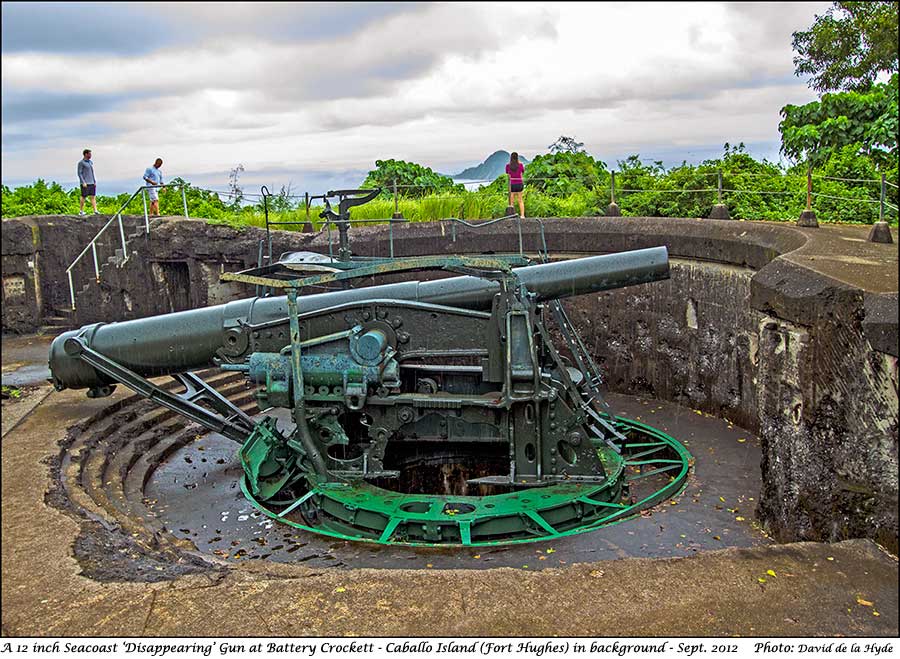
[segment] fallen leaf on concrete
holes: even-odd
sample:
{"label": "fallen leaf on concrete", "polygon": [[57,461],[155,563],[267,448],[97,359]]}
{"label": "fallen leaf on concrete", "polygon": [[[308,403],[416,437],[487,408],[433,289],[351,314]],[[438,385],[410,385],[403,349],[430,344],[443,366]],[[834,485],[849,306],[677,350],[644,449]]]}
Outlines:
{"label": "fallen leaf on concrete", "polygon": [[859,597],[857,597],[857,603],[863,606],[871,607],[874,606],[873,602],[868,601]]}
{"label": "fallen leaf on concrete", "polygon": [[344,587],[338,587],[334,589],[335,594],[336,593],[341,593],[346,592],[346,588]]}
{"label": "fallen leaf on concrete", "polygon": [[602,578],[605,574],[604,570],[599,569],[595,569],[590,572],[589,575],[594,578]]}
{"label": "fallen leaf on concrete", "polygon": [[766,571],[766,574],[770,576],[775,577],[777,576],[774,570],[770,569]]}

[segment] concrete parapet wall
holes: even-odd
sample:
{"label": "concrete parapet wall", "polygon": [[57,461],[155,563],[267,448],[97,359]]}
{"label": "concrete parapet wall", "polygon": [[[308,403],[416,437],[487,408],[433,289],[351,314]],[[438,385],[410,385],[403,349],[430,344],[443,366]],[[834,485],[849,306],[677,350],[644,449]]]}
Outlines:
{"label": "concrete parapet wall", "polygon": [[[564,256],[666,245],[670,252],[672,278],[667,281],[573,299],[567,303],[573,320],[606,372],[610,389],[671,400],[700,412],[726,418],[762,437],[762,487],[757,514],[768,530],[780,540],[833,540],[869,536],[897,552],[897,448],[898,400],[897,245],[866,243],[864,226],[806,229],[769,223],[653,218],[569,218],[544,221],[544,238],[552,254]],[[124,266],[105,268],[101,283],[78,293],[77,323],[129,319],[217,303],[254,294],[252,290],[218,282],[219,272],[255,266],[263,231],[251,228],[241,231],[200,221],[154,220],[150,235],[133,241],[134,254]],[[27,331],[69,302],[65,268],[102,225],[71,217],[3,220],[4,329]],[[445,223],[394,225],[395,255],[519,251],[520,234],[514,221],[477,231]],[[388,227],[353,227],[351,248],[359,255],[387,256],[390,252]],[[273,253],[294,250],[328,251],[328,235],[273,232]],[[539,222],[522,221],[521,243],[527,253],[542,245]],[[91,281],[92,264],[79,273],[78,288]]]}

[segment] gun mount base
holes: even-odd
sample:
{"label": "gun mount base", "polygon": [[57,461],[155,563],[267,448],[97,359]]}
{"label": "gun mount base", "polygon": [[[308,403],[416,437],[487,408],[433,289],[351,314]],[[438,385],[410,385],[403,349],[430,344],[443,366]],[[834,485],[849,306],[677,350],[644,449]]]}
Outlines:
{"label": "gun mount base", "polygon": [[[550,540],[595,530],[630,518],[666,499],[677,495],[685,486],[692,461],[690,454],[678,441],[659,430],[632,420],[618,417],[613,425],[626,439],[620,454],[604,444],[595,448],[608,476],[601,483],[575,480],[482,496],[410,493],[388,489],[365,482],[323,482],[310,475],[296,484],[297,495],[292,499],[262,501],[252,495],[245,476],[240,484],[245,497],[263,514],[291,527],[339,539],[393,545],[422,546],[491,546]],[[490,482],[484,478],[468,482]]]}

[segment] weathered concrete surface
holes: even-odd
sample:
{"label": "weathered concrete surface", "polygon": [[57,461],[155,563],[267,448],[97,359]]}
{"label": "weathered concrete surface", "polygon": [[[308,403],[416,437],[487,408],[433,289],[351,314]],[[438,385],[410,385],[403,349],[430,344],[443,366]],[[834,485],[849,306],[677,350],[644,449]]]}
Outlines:
{"label": "weathered concrete surface", "polygon": [[[55,452],[68,424],[96,413],[124,395],[116,391],[111,400],[88,400],[78,392],[61,392],[36,409],[0,444],[2,477],[2,631],[6,635],[55,636],[410,635],[486,636],[611,635],[894,636],[898,633],[897,560],[868,541],[850,541],[832,545],[808,543],[708,553],[685,559],[636,559],[573,565],[535,572],[524,569],[468,570],[318,570],[256,562],[226,569],[211,563],[209,571],[158,583],[113,582],[101,584],[81,575],[71,550],[82,522],[42,502],[51,482],[48,460]],[[597,613],[596,602],[617,603]]]}
{"label": "weathered concrete surface", "polygon": [[30,331],[40,324],[43,305],[40,296],[40,286],[36,279],[35,256],[37,252],[38,235],[32,232],[32,227],[25,221],[4,221],[0,238],[0,252],[2,252],[2,278],[3,328],[15,331]]}

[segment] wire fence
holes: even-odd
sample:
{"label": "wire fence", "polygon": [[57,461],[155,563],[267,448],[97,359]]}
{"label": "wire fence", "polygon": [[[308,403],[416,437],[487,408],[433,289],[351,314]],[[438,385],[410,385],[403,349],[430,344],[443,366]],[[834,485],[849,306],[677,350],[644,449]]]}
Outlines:
{"label": "wire fence", "polygon": [[[823,221],[870,223],[877,221],[897,222],[897,183],[886,179],[830,176],[808,170],[806,175],[718,171],[712,172],[687,171],[681,187],[676,180],[656,179],[646,172],[611,171],[592,176],[567,175],[526,177],[524,181],[525,216],[560,217],[595,215],[709,217],[713,206],[726,207],[733,219],[792,221],[804,210],[817,212]],[[383,223],[398,215],[410,221],[436,221],[455,216],[463,220],[484,220],[505,216],[512,210],[505,182],[502,178],[465,180],[466,185],[480,188],[461,190],[458,183],[437,182],[391,183],[382,187],[383,194],[367,204],[351,209],[354,220]],[[189,186],[191,191],[208,195],[223,206],[215,211],[227,215],[208,218],[236,224],[266,225],[259,213],[267,205],[269,213],[299,228],[307,222],[318,230],[326,225],[321,215],[325,194],[293,193],[290,186],[272,194]],[[715,182],[715,186],[703,185],[704,181]]]}

